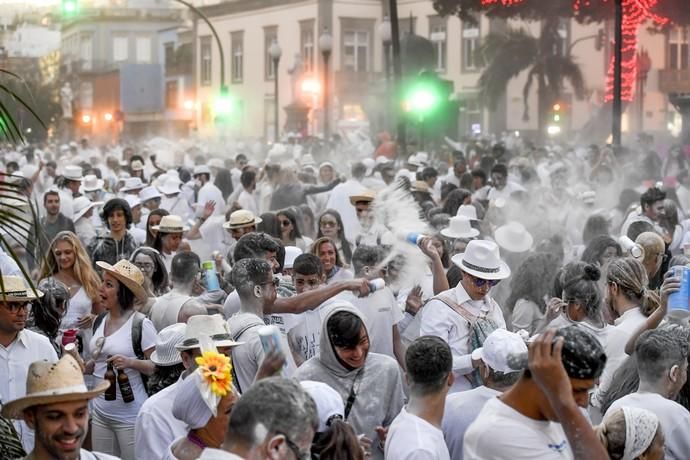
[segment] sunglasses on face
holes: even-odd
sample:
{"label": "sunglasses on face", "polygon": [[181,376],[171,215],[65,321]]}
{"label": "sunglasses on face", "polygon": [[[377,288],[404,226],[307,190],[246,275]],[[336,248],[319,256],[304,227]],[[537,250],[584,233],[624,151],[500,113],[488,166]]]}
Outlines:
{"label": "sunglasses on face", "polygon": [[474,277],[472,277],[473,283],[477,288],[481,288],[487,285],[490,287],[493,287],[499,284],[500,280],[486,280]]}
{"label": "sunglasses on face", "polygon": [[280,222],[281,226],[286,227],[292,224],[291,223],[289,220],[280,220]]}

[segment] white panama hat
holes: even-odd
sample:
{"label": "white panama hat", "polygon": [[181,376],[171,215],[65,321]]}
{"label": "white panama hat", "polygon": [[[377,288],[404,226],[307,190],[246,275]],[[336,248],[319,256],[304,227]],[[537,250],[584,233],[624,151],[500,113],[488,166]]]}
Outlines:
{"label": "white panama hat", "polygon": [[468,243],[464,253],[457,254],[451,258],[453,263],[467,273],[480,279],[489,280],[501,280],[509,277],[511,272],[507,264],[501,260],[498,245],[492,241],[484,240],[473,240]]}
{"label": "white panama hat", "polygon": [[479,231],[471,226],[471,220],[466,216],[457,216],[450,218],[448,227],[442,229],[440,233],[445,237],[454,239],[463,238],[473,238],[479,235]]}
{"label": "white panama hat", "polygon": [[184,340],[186,327],[186,323],[177,323],[166,327],[157,334],[155,348],[150,357],[151,361],[158,366],[172,366],[181,363],[182,359],[179,351],[175,346]]}
{"label": "white panama hat", "polygon": [[496,243],[501,247],[511,252],[518,253],[524,252],[530,250],[533,244],[533,238],[523,225],[518,222],[512,221],[496,229],[494,235]]}

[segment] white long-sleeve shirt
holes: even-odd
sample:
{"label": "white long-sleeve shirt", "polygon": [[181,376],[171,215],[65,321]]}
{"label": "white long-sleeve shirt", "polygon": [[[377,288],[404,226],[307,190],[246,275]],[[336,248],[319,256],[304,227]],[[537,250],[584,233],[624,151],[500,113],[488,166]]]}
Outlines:
{"label": "white long-sleeve shirt", "polygon": [[[453,355],[453,370],[456,378],[450,393],[472,389],[471,383],[465,376],[473,371],[470,344],[470,325],[461,315],[440,300],[432,298],[421,311],[421,319],[420,336],[429,335],[440,337],[448,343]],[[506,324],[501,309],[497,303],[488,295],[480,301],[472,301],[460,282],[455,288],[445,291],[441,295],[452,299],[473,315],[486,315],[486,319],[491,319],[501,328],[506,329]]]}
{"label": "white long-sleeve shirt", "polygon": [[152,396],[142,405],[136,419],[135,432],[135,451],[138,458],[155,460],[163,458],[172,442],[187,433],[187,428],[185,423],[175,418],[172,414],[172,407],[179,388],[179,381]]}

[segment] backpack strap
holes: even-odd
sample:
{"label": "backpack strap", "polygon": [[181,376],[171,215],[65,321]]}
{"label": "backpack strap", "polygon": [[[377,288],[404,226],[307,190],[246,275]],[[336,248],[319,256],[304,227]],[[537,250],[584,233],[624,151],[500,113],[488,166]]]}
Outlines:
{"label": "backpack strap", "polygon": [[479,316],[473,314],[463,307],[453,299],[447,296],[440,294],[432,298],[440,301],[446,305],[458,314],[469,323],[472,325],[476,322]]}
{"label": "backpack strap", "polygon": [[92,328],[92,333],[96,334],[95,333],[105,318],[108,312],[107,311],[100,313],[95,319]]}
{"label": "backpack strap", "polygon": [[[249,324],[240,330],[240,331],[233,335],[233,341],[238,342],[241,336],[247,331],[252,328],[256,326],[263,326],[266,324],[257,321]],[[233,382],[237,389],[240,394],[242,393],[242,389],[237,376],[236,371],[236,367],[232,365],[231,371]],[[231,356],[232,354],[232,348],[231,350]]]}

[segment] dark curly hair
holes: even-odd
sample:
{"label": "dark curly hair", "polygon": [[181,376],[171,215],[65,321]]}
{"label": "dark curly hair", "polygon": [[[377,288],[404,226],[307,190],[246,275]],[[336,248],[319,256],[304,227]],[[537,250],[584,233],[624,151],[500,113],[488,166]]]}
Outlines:
{"label": "dark curly hair", "polygon": [[592,238],[582,254],[581,259],[584,262],[591,264],[596,264],[600,263],[601,258],[604,253],[609,247],[613,247],[616,251],[615,257],[622,257],[622,250],[619,244],[614,239],[607,235],[600,235]]}
{"label": "dark curly hair", "polygon": [[530,255],[519,265],[511,279],[510,284],[511,294],[505,305],[508,311],[512,312],[517,301],[521,299],[531,301],[537,305],[543,314],[546,308],[544,297],[548,295],[549,291],[552,286],[557,269],[559,265],[559,259],[556,255],[544,252],[539,252]]}
{"label": "dark curly hair", "polygon": [[100,217],[103,222],[105,227],[109,229],[108,219],[115,211],[120,210],[125,214],[126,224],[126,228],[130,229],[130,227],[133,222],[133,218],[131,209],[128,202],[121,198],[113,198],[108,200],[103,207]]}

